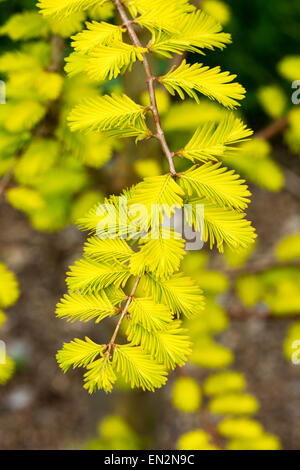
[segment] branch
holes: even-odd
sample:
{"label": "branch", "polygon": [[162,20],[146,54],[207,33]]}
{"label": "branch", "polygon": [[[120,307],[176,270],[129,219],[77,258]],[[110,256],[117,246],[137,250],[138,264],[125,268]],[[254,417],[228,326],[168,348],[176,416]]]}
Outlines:
{"label": "branch", "polygon": [[269,309],[265,308],[261,308],[258,310],[253,309],[253,310],[238,306],[227,309],[227,313],[229,317],[233,320],[241,321],[245,321],[260,320],[266,322],[280,322],[295,321],[299,315],[298,313],[292,314],[285,314],[279,315],[273,314]]}
{"label": "branch", "polygon": [[[150,97],[151,105],[151,110],[153,114],[157,131],[157,137],[160,142],[164,152],[168,160],[169,164],[170,171],[173,176],[176,176],[176,172],[173,160],[174,155],[171,151],[166,141],[165,135],[162,127],[160,117],[158,111],[157,103],[154,84],[155,78],[152,74],[150,66],[148,60],[147,55],[143,52],[143,63],[145,71],[147,76],[148,88]],[[132,22],[128,18],[126,13],[120,0],[113,0],[118,11],[122,19],[123,23],[126,27],[131,38],[133,42],[136,47],[143,47],[132,26]]]}
{"label": "branch", "polygon": [[134,285],[132,290],[122,311],[121,316],[118,322],[112,337],[110,341],[107,346],[106,352],[107,356],[109,356],[113,347],[115,343],[116,338],[120,328],[123,320],[128,311],[128,309],[132,301],[140,281],[140,277],[137,277],[137,278]]}
{"label": "branch", "polygon": [[277,134],[283,131],[288,125],[288,119],[287,117],[283,117],[274,121],[273,123],[257,133],[256,132],[255,138],[258,139],[269,139],[273,137]]}
{"label": "branch", "polygon": [[47,70],[50,72],[54,72],[59,73],[63,71],[64,58],[65,46],[65,39],[60,36],[54,35],[51,39],[51,44],[52,48],[51,53],[51,61],[49,66]]}
{"label": "branch", "polygon": [[0,195],[1,197],[4,193],[7,187],[10,183],[12,179],[14,171],[14,167],[12,167],[10,171],[6,174],[5,174],[0,183]]}
{"label": "branch", "polygon": [[224,446],[218,433],[218,431],[213,422],[211,418],[210,412],[205,408],[204,408],[199,411],[201,421],[202,421],[204,429],[210,436],[213,444],[218,448],[222,450],[225,450]]}

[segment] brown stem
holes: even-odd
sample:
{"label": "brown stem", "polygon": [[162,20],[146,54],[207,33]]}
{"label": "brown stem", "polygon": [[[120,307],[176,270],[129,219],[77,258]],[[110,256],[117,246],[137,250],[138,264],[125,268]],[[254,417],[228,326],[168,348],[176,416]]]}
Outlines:
{"label": "brown stem", "polygon": [[[151,110],[153,114],[156,126],[157,132],[157,137],[159,140],[166,156],[168,160],[169,164],[170,171],[173,176],[176,176],[176,172],[173,160],[174,155],[171,151],[166,141],[165,135],[163,131],[159,114],[158,110],[154,84],[155,78],[152,74],[147,55],[143,52],[143,63],[145,71],[147,76],[147,80],[151,104]],[[120,0],[114,0],[117,9],[122,19],[123,23],[126,27],[131,38],[133,42],[136,47],[143,47],[132,26],[132,24],[127,15]]]}
{"label": "brown stem", "polygon": [[217,429],[211,419],[211,418],[210,414],[208,410],[204,408],[204,409],[200,410],[200,418],[203,424],[204,430],[210,435],[213,445],[222,450],[224,450],[224,447],[222,442],[219,436]]}
{"label": "brown stem", "polygon": [[14,166],[2,179],[0,183],[0,195],[1,197],[4,193],[7,187],[10,183],[13,177],[14,170]]}
{"label": "brown stem", "polygon": [[233,320],[241,321],[244,322],[248,322],[254,320],[258,320],[266,322],[276,322],[276,323],[280,322],[295,321],[297,317],[297,313],[293,314],[274,315],[266,308],[260,311],[254,310],[248,310],[243,307],[237,307],[235,308],[227,309],[228,316]]}
{"label": "brown stem", "polygon": [[256,132],[255,138],[259,139],[269,139],[273,137],[277,134],[281,132],[287,127],[288,123],[288,119],[287,117],[283,117],[283,118],[278,119],[275,121],[270,125],[264,129],[257,133]]}
{"label": "brown stem", "polygon": [[62,37],[55,35],[51,37],[51,61],[49,66],[48,69],[49,72],[53,72],[60,73],[63,69],[65,45],[65,41]]}
{"label": "brown stem", "polygon": [[110,355],[112,347],[113,347],[118,333],[121,326],[123,320],[128,311],[128,309],[132,301],[140,281],[140,277],[137,277],[137,278],[134,285],[132,290],[123,309],[121,315],[111,339],[107,346],[107,352],[106,350],[107,355]]}

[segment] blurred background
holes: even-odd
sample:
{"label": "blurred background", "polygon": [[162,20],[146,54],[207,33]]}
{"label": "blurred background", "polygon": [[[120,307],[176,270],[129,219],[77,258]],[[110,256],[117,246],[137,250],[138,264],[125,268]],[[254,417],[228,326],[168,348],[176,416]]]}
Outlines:
{"label": "blurred background", "polygon": [[[111,396],[99,392],[90,397],[82,386],[82,373],[77,371],[63,375],[54,357],[63,342],[87,335],[97,340],[110,334],[110,324],[104,324],[95,335],[95,325],[76,323],[70,324],[55,318],[55,305],[66,291],[65,274],[71,264],[80,257],[86,235],[76,227],[75,221],[107,195],[120,192],[143,177],[159,174],[166,168],[156,142],[141,143],[136,147],[133,141],[119,141],[100,136],[71,134],[66,124],[66,114],[82,97],[93,96],[100,91],[125,91],[134,98],[147,105],[143,71],[139,64],[123,78],[99,85],[80,75],[69,77],[63,72],[64,60],[72,52],[69,37],[82,29],[86,16],[78,13],[66,24],[46,22],[37,12],[34,0],[1,0],[0,5],[0,78],[6,85],[6,104],[0,106],[0,339],[5,341],[10,359],[6,366],[0,366],[0,449],[61,449],[65,448],[144,449],[201,448],[207,438],[212,447],[238,449],[300,449],[300,366],[292,362],[293,342],[300,339],[300,246],[300,101],[292,103],[293,82],[300,79],[300,3],[296,0],[251,1],[233,0],[204,0],[195,3],[217,19],[233,37],[233,43],[223,51],[208,52],[200,61],[235,73],[247,90],[247,96],[238,112],[255,133],[252,141],[243,144],[241,153],[229,155],[223,160],[247,180],[254,196],[248,214],[257,230],[258,238],[254,248],[240,254],[226,252],[222,255],[208,249],[187,255],[182,268],[200,283],[208,300],[205,319],[190,322],[195,348],[189,364],[171,375],[167,386],[154,394],[129,391],[122,382]],[[210,120],[220,121],[227,112],[216,104],[202,99],[199,106],[192,102],[172,99],[162,90],[158,90],[158,100],[164,128],[171,148],[180,148],[194,132],[196,126]],[[104,8],[92,8],[86,15],[91,19],[118,22],[108,3]],[[170,68],[170,60],[154,59],[152,65],[158,75]],[[188,61],[199,61],[199,56],[191,55]],[[184,164],[178,160],[177,169]]]}

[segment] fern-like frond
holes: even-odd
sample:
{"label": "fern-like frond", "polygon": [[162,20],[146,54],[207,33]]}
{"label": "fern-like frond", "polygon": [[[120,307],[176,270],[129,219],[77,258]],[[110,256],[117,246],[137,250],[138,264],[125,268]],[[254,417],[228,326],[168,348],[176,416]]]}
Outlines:
{"label": "fern-like frond", "polygon": [[109,198],[104,200],[104,203],[94,207],[85,217],[79,220],[80,227],[95,232],[100,240],[114,239],[118,238],[122,240],[129,238],[132,235],[136,235],[136,225],[131,223],[134,218],[134,214],[129,215],[127,210],[129,201],[131,196],[127,190],[127,194],[123,194],[120,196],[112,196]]}
{"label": "fern-like frond", "polygon": [[231,43],[231,37],[229,34],[222,32],[222,27],[213,18],[202,11],[198,10],[191,14],[185,15],[181,17],[180,22],[177,23],[177,27],[175,32],[169,33],[162,29],[153,32],[153,36],[149,46],[150,50],[169,57],[173,54],[177,54],[185,51],[202,53],[202,49],[206,48],[212,50],[215,48],[223,49],[227,44]]}
{"label": "fern-like frond", "polygon": [[124,345],[119,345],[115,347],[113,359],[113,365],[119,373],[121,373],[125,381],[131,385],[131,388],[137,387],[146,390],[153,391],[157,388],[159,388],[167,382],[167,373],[164,367],[152,360],[152,359],[140,346]]}
{"label": "fern-like frond", "polygon": [[101,45],[94,49],[89,54],[89,58],[86,64],[86,70],[90,78],[94,80],[104,81],[108,79],[116,78],[119,74],[123,74],[127,69],[131,70],[133,64],[138,60],[143,61],[143,56],[142,54],[147,52],[147,49],[141,47],[137,47],[118,41],[107,46]]}
{"label": "fern-like frond", "polygon": [[81,230],[87,231],[96,232],[98,224],[100,223],[103,217],[103,215],[100,209],[103,203],[101,202],[100,202],[95,205],[88,211],[86,215],[82,216],[77,222],[78,225]]}
{"label": "fern-like frond", "polygon": [[99,239],[107,239],[108,235],[112,239],[116,238],[117,234],[122,238],[126,238],[128,230],[128,223],[127,204],[131,197],[128,195],[121,195],[120,197],[116,196],[105,199],[103,203],[96,204],[86,215],[78,220],[79,227],[83,230],[87,230],[92,232],[96,232]]}
{"label": "fern-like frond", "polygon": [[163,280],[155,279],[152,275],[148,275],[142,278],[142,287],[144,287],[145,292],[153,298],[155,302],[163,303],[169,307],[171,311],[179,317],[182,314],[188,318],[192,318],[201,315],[201,312],[204,308],[204,299],[202,291],[194,281],[190,278],[185,276],[181,273],[177,273],[171,279]]}
{"label": "fern-like frond", "polygon": [[39,0],[37,5],[41,10],[42,14],[47,17],[55,17],[59,19],[63,19],[65,17],[77,12],[84,11],[93,6],[97,4],[104,4],[107,0]]}
{"label": "fern-like frond", "polygon": [[213,164],[211,163],[206,163],[199,167],[195,166],[185,172],[180,174],[180,178],[179,182],[181,186],[188,194],[190,196],[196,195],[200,197],[204,197],[215,204],[225,207],[230,207],[239,210],[245,209],[250,202],[249,197],[251,194],[245,184],[245,181],[240,179],[239,175],[232,170],[229,170],[220,163]]}
{"label": "fern-like frond", "polygon": [[134,253],[127,243],[121,239],[108,239],[102,240],[97,237],[99,236],[95,236],[88,239],[85,245],[84,251],[86,256],[99,262],[109,263],[112,259],[115,263],[119,261],[124,262],[129,261]]}
{"label": "fern-like frond", "polygon": [[129,324],[126,333],[129,341],[136,345],[141,345],[154,359],[163,364],[168,369],[174,369],[176,365],[181,367],[186,363],[188,356],[192,353],[190,339],[186,334],[186,330],[182,329],[180,321],[173,321],[163,330],[154,332],[148,331],[141,325],[135,325]]}
{"label": "fern-like frond", "polygon": [[97,290],[107,287],[112,284],[117,287],[124,286],[131,275],[127,266],[119,263],[101,264],[88,259],[83,258],[75,263],[70,269],[72,270],[68,273],[67,283],[70,290],[75,291],[79,290],[83,293],[91,292]]}
{"label": "fern-like frond", "polygon": [[[69,291],[57,305],[56,316],[72,322],[93,320],[97,323],[106,318],[122,314],[108,345],[96,344],[88,338],[75,340],[63,346],[57,355],[58,363],[65,373],[70,368],[85,367],[84,386],[90,393],[100,389],[110,393],[119,375],[132,387],[153,391],[166,383],[168,370],[185,364],[192,351],[190,339],[179,318],[199,319],[204,309],[204,297],[198,284],[179,271],[184,254],[185,240],[168,227],[169,220],[187,201],[190,210],[184,211],[186,222],[201,234],[203,241],[210,241],[211,249],[215,244],[221,253],[226,245],[235,250],[246,248],[256,237],[254,230],[242,212],[248,205],[250,193],[244,181],[233,171],[221,166],[227,151],[235,150],[235,145],[247,139],[253,133],[233,114],[216,124],[208,122],[200,127],[185,148],[171,155],[204,162],[201,167],[194,166],[178,174],[172,167],[168,174],[146,178],[140,183],[118,196],[112,196],[93,208],[79,222],[80,227],[93,233],[85,244],[84,257],[71,266],[66,278]],[[88,92],[80,93],[88,98],[73,109],[67,118],[69,133],[79,131],[102,137],[136,137],[136,141],[153,137],[153,132],[147,127],[146,116],[150,109],[155,114],[154,106],[141,106],[125,95],[112,94],[97,97],[96,81],[110,80],[131,69],[136,61],[146,62],[147,52],[155,52],[166,57],[185,52],[203,53],[204,49],[223,49],[232,39],[214,19],[194,7],[189,0],[130,0],[105,3],[109,0],[38,0],[38,5],[47,21],[34,16],[37,26],[46,34],[41,26],[45,22],[47,30],[55,31],[56,21],[58,34],[66,35],[66,31],[78,32],[85,18],[106,18],[100,10],[103,5],[109,5],[109,18],[115,3],[121,14],[122,26],[93,21],[86,24],[86,29],[72,37],[72,45],[76,51],[66,59],[66,70],[70,76],[84,74],[89,78]],[[177,92],[183,100],[186,94],[198,103],[202,94],[230,109],[237,107],[245,94],[244,88],[235,81],[236,75],[196,63],[191,65],[184,61],[157,80],[174,96]],[[27,76],[39,73],[38,104],[55,99],[60,95],[59,75],[44,70],[45,64],[34,65],[25,57]],[[28,119],[28,106],[23,106],[19,113],[14,102],[6,110],[6,117],[0,119],[5,129],[15,133],[31,128],[41,120],[48,109],[43,106],[36,122]],[[145,48],[134,37],[132,45],[123,42],[123,34],[133,37],[132,31],[127,27],[126,8],[132,15],[131,23],[148,29],[153,37]],[[15,56],[8,68],[13,67],[14,76],[10,70],[9,88],[13,98],[20,97],[18,74],[21,68]],[[115,344],[120,327],[127,326],[125,331],[129,344]],[[72,89],[67,94],[65,115],[76,100]],[[22,36],[35,34],[33,25],[24,25]],[[121,289],[132,282],[134,286],[131,295],[126,294]],[[0,307],[5,304],[1,290],[1,267],[0,263]],[[42,78],[51,78],[50,94]],[[109,157],[117,144],[112,140],[109,147]],[[160,125],[156,122],[158,136],[162,141]],[[51,191],[38,184],[44,195]],[[96,148],[99,141],[86,141]],[[198,205],[205,209],[199,215]]]}
{"label": "fern-like frond", "polygon": [[205,243],[209,240],[211,250],[215,244],[220,252],[223,253],[224,249],[224,244],[233,250],[237,250],[245,248],[252,244],[256,238],[255,229],[252,227],[251,222],[245,219],[245,214],[211,204],[202,199],[193,198],[189,201],[194,207],[198,204],[204,204],[204,219],[197,220],[195,213],[193,210],[194,225],[196,229],[201,231]]}
{"label": "fern-like frond", "polygon": [[85,383],[84,388],[87,389],[90,394],[97,390],[103,390],[107,393],[112,391],[113,385],[116,382],[117,378],[112,366],[111,360],[106,356],[88,364],[87,368],[88,372],[84,375],[84,379]]}
{"label": "fern-like frond", "polygon": [[87,14],[83,11],[78,11],[67,16],[59,17],[47,16],[46,20],[50,27],[52,34],[60,36],[64,38],[68,38],[79,31],[83,29],[83,24]]}
{"label": "fern-like frond", "polygon": [[[139,14],[144,14],[150,11],[158,9],[162,4],[162,0],[152,0],[151,2],[148,0],[127,0],[127,5],[133,17],[135,17]],[[169,12],[171,8],[175,9],[182,14],[190,12],[195,10],[195,6],[191,5],[189,0],[163,0],[163,4],[165,7],[167,12]]]}
{"label": "fern-like frond", "polygon": [[120,305],[127,297],[124,292],[120,287],[115,287],[114,285],[110,285],[99,292],[99,294],[106,302],[106,297],[111,304],[115,306]]}
{"label": "fern-like frond", "polygon": [[220,67],[210,68],[197,63],[190,65],[184,60],[177,69],[172,68],[165,76],[159,78],[159,80],[173,96],[176,91],[183,100],[184,98],[184,92],[189,96],[199,102],[198,92],[207,96],[212,100],[216,100],[227,108],[233,109],[241,104],[237,101],[245,98],[245,89],[238,83],[233,81],[237,75],[232,75],[228,72],[221,72]]}
{"label": "fern-like frond", "polygon": [[71,131],[100,131],[105,133],[110,136],[125,137],[136,136],[140,139],[147,137],[149,134],[145,121],[144,115],[145,111],[144,107],[137,104],[125,95],[119,96],[113,93],[111,96],[107,95],[87,100],[73,109],[68,118],[70,125]]}
{"label": "fern-like frond", "polygon": [[235,145],[244,141],[253,134],[253,131],[247,128],[239,118],[235,118],[233,114],[232,115],[216,124],[215,122],[208,122],[199,127],[184,149],[177,152],[180,155],[193,161],[197,160],[200,161],[216,160],[228,151],[232,151],[239,148],[234,146]]}
{"label": "fern-like frond", "polygon": [[154,303],[151,298],[134,298],[132,301],[128,310],[130,314],[130,322],[134,325],[140,325],[144,328],[149,331],[153,331],[162,330],[166,328],[167,324],[172,321],[172,316],[170,311],[166,305]]}
{"label": "fern-like frond", "polygon": [[87,63],[89,59],[88,55],[82,54],[76,52],[72,52],[65,60],[66,64],[65,66],[65,70],[68,75],[69,79],[79,74],[84,74],[86,70]]}
{"label": "fern-like frond", "polygon": [[85,54],[94,49],[98,46],[103,45],[108,45],[114,42],[122,40],[122,29],[118,26],[113,25],[109,23],[92,21],[93,22],[86,22],[86,27],[88,28],[72,37],[72,42],[71,44],[76,51],[76,52]]}
{"label": "fern-like frond", "polygon": [[103,346],[95,343],[86,336],[85,340],[76,339],[69,343],[65,343],[62,348],[57,354],[57,360],[61,368],[65,373],[71,366],[74,369],[78,367],[86,367],[90,362],[94,361],[97,356],[103,352]]}
{"label": "fern-like frond", "polygon": [[153,7],[134,20],[135,22],[144,27],[148,29],[153,33],[157,30],[160,31],[165,31],[171,33],[176,33],[176,28],[183,20],[183,15],[185,8],[180,9],[176,6],[176,2],[164,4],[165,3],[160,2],[160,5]]}
{"label": "fern-like frond", "polygon": [[182,207],[183,203],[182,196],[184,196],[184,192],[174,180],[170,174],[167,175],[151,177],[146,178],[136,186],[129,204],[130,207],[140,204],[144,205],[147,208],[149,217],[151,217],[151,208],[153,213],[153,214],[160,210],[157,206],[163,206],[166,213],[169,218],[176,207]]}
{"label": "fern-like frond", "polygon": [[184,247],[185,243],[183,239],[167,238],[163,236],[158,239],[152,239],[144,243],[140,251],[132,256],[130,263],[130,269],[133,275],[138,275],[146,271],[152,272],[155,277],[162,278],[169,278],[174,272],[179,270],[180,264],[185,254]]}
{"label": "fern-like frond", "polygon": [[[97,169],[102,168],[111,158],[116,145],[116,141],[100,133],[94,133],[84,134],[80,132],[72,132],[63,120],[60,127],[57,129],[56,134],[64,147],[65,151],[69,152],[86,166]],[[101,148],[101,152],[99,152],[99,148]],[[99,193],[99,200],[101,196]]]}
{"label": "fern-like frond", "polygon": [[105,318],[114,314],[115,310],[107,298],[103,298],[97,293],[87,295],[83,295],[77,292],[70,293],[70,295],[66,294],[57,306],[56,313],[57,317],[60,318],[66,319],[71,322],[78,321],[86,322],[93,319],[96,319],[96,323],[98,323]]}

